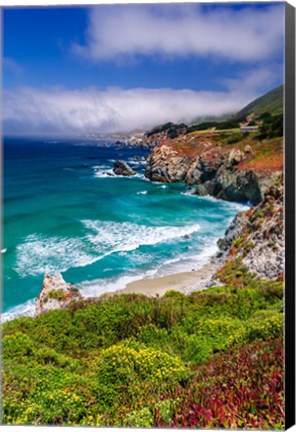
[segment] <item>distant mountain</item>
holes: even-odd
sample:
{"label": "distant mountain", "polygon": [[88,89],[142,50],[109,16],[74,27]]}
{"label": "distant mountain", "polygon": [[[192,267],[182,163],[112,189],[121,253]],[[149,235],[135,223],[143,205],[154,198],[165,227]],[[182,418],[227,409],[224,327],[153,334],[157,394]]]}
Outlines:
{"label": "distant mountain", "polygon": [[283,84],[258,98],[253,101],[246,106],[235,115],[234,118],[235,119],[246,116],[249,114],[253,113],[257,116],[267,112],[272,115],[283,114],[283,105],[284,101],[283,96]]}

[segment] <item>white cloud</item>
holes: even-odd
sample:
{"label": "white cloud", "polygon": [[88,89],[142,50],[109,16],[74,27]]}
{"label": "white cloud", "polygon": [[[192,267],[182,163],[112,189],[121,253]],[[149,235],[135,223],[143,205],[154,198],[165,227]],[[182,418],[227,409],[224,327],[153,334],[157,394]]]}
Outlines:
{"label": "white cloud", "polygon": [[259,93],[263,89],[272,87],[276,82],[284,80],[284,70],[281,64],[274,63],[270,63],[268,67],[266,66],[262,66],[241,72],[238,77],[228,78],[219,81],[227,88],[232,91],[238,91],[243,88],[245,92],[249,92],[253,93],[259,91]]}
{"label": "white cloud", "polygon": [[236,61],[259,61],[273,57],[283,47],[284,21],[284,5],[273,5],[258,9],[251,6],[235,10],[230,6],[221,6],[208,10],[202,6],[197,7],[190,4],[178,5],[108,5],[91,9],[85,44],[73,46],[73,50],[80,55],[95,61],[106,60],[120,60],[139,55],[185,56],[192,55],[208,56]]}
{"label": "white cloud", "polygon": [[158,89],[148,89],[140,88],[125,90],[118,88],[110,88],[104,91],[99,91],[93,88],[82,90],[55,89],[43,90],[27,87],[14,90],[5,90],[4,95],[3,111],[4,119],[4,133],[11,134],[69,134],[92,132],[128,131],[136,129],[145,129],[160,123],[168,121],[180,122],[192,120],[200,116],[219,115],[237,111],[254,98],[258,94],[243,91],[215,92],[205,92],[188,90]]}

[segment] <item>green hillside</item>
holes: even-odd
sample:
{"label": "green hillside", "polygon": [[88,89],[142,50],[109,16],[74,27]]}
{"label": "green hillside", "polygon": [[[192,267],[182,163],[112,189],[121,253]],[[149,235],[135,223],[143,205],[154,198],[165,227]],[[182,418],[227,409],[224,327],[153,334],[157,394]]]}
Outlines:
{"label": "green hillside", "polygon": [[167,137],[171,139],[176,138],[177,136],[186,134],[198,130],[209,129],[207,128],[216,127],[216,129],[230,129],[239,127],[238,122],[245,118],[249,114],[254,113],[256,118],[263,114],[268,113],[272,116],[282,116],[283,112],[283,85],[280,86],[261,96],[250,103],[237,113],[232,116],[208,117],[200,118],[195,121],[188,124],[180,123],[182,124],[175,124],[171,122],[159,125],[146,132],[147,137],[152,136],[158,133],[166,133]]}
{"label": "green hillside", "polygon": [[24,317],[7,322],[3,327],[3,377],[2,390],[4,402],[2,408],[4,424],[88,426],[187,428],[232,428],[281,429],[283,425],[283,357],[282,352],[283,282],[254,279],[244,266],[230,262],[221,271],[221,278],[227,285],[194,292],[187,296],[178,292],[170,291],[160,298],[151,298],[136,294],[102,297],[96,301],[74,304],[69,309],[55,310],[34,318]]}
{"label": "green hillside", "polygon": [[267,112],[272,115],[283,114],[283,85],[278,87],[258,98],[253,101],[236,114],[233,118],[239,118],[247,115],[253,112],[257,116]]}

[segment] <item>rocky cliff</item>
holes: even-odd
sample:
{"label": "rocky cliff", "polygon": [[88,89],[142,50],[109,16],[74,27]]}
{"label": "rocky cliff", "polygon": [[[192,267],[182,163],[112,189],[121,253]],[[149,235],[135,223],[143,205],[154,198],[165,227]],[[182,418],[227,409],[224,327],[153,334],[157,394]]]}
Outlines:
{"label": "rocky cliff", "polygon": [[284,240],[283,217],[283,185],[274,186],[267,190],[263,199],[260,204],[244,212],[239,213],[235,218],[226,232],[224,238],[219,240],[218,245],[221,251],[225,251],[227,260],[240,259],[242,264],[250,271],[262,278],[275,279],[282,279],[284,271]]}
{"label": "rocky cliff", "polygon": [[[159,144],[151,153],[147,160],[145,176],[153,181],[170,182],[178,182],[183,181],[187,184],[195,186],[195,193],[199,195],[211,195],[223,199],[232,201],[249,202],[255,205],[259,204],[270,187],[277,183],[282,171],[282,164],[281,157],[278,153],[272,154],[271,167],[268,166],[269,160],[268,143],[263,143],[261,148],[258,142],[243,141],[238,145],[228,145],[219,141],[219,135],[193,135],[180,140],[166,140]],[[262,165],[262,156],[266,161],[266,166]],[[274,147],[279,147],[280,143],[276,142]]]}
{"label": "rocky cliff", "polygon": [[77,288],[71,284],[66,282],[63,278],[59,272],[53,276],[46,274],[45,273],[42,289],[37,299],[35,315],[37,316],[51,310],[57,309],[61,309],[67,307],[72,301],[82,300],[82,296]]}
{"label": "rocky cliff", "polygon": [[231,144],[232,137],[225,138],[222,134],[191,134],[176,140],[165,140],[154,149],[147,160],[146,177],[154,181],[169,182],[184,182],[194,188],[194,193],[201,195],[209,195],[222,199],[233,201],[248,202],[254,205],[248,211],[238,214],[226,232],[224,238],[219,241],[219,246],[226,259],[239,258],[244,266],[260,277],[272,279],[281,278],[284,270],[283,192],[283,163],[282,142],[281,138],[271,140],[259,141],[243,139],[236,143]]}

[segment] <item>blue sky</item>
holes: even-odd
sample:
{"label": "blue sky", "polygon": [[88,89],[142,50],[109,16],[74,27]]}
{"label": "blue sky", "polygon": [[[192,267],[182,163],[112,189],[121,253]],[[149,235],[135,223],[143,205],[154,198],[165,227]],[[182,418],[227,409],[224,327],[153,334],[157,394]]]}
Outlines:
{"label": "blue sky", "polygon": [[177,121],[190,120],[200,116],[219,115],[238,110],[247,102],[282,83],[283,67],[284,4],[267,3],[261,4],[228,4],[107,5],[83,7],[5,8],[3,14],[4,32],[3,43],[4,131],[8,133],[55,133],[62,132],[76,133],[140,129],[169,120]]}

